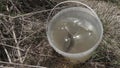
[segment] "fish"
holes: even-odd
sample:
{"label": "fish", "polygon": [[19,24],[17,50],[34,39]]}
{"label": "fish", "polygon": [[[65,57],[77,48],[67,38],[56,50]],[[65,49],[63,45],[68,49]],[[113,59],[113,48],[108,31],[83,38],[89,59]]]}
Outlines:
{"label": "fish", "polygon": [[65,27],[65,29],[67,33],[67,36],[63,39],[65,40],[64,43],[64,47],[63,48],[65,52],[69,52],[72,48],[74,44],[74,40],[73,35],[72,35],[67,27]]}

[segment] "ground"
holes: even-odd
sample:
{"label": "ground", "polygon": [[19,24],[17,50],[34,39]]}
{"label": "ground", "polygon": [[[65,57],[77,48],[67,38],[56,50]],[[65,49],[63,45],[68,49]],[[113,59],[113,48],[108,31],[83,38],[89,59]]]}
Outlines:
{"label": "ground", "polygon": [[[102,22],[104,29],[104,33],[103,38],[99,46],[96,50],[96,51],[89,60],[84,63],[82,63],[74,64],[65,59],[64,57],[55,52],[48,42],[46,35],[46,20],[50,11],[51,7],[52,8],[58,3],[65,0],[15,0],[1,0],[0,3],[0,50],[0,67],[4,67],[9,66],[7,67],[24,68],[36,68],[34,66],[38,66],[39,66],[51,68],[119,68],[120,66],[120,19],[120,1],[118,0],[78,0],[88,5],[97,13],[99,17]],[[32,67],[27,65],[35,65]]]}

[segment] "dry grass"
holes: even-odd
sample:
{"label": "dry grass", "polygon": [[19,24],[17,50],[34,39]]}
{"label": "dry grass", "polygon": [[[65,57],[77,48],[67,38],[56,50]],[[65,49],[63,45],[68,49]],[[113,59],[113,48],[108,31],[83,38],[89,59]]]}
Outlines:
{"label": "dry grass", "polygon": [[[97,13],[103,23],[104,27],[104,34],[102,42],[101,42],[99,47],[94,55],[86,62],[81,64],[77,64],[75,65],[71,63],[63,57],[57,53],[50,47],[48,42],[47,40],[45,27],[46,25],[45,21],[46,21],[48,14],[50,10],[56,3],[54,0],[53,1],[45,0],[35,0],[37,1],[29,0],[31,1],[24,0],[20,0],[16,1],[12,0],[1,0],[0,3],[0,49],[0,67],[9,66],[9,67],[22,68],[39,68],[40,66],[44,67],[53,68],[119,68],[120,66],[120,58],[119,60],[120,54],[120,17],[119,1],[115,0],[114,1],[113,3],[113,0],[105,0],[101,1],[97,0],[78,0],[88,5],[94,9]],[[5,62],[9,62],[9,64],[7,63]],[[34,66],[29,66],[32,65]]]}

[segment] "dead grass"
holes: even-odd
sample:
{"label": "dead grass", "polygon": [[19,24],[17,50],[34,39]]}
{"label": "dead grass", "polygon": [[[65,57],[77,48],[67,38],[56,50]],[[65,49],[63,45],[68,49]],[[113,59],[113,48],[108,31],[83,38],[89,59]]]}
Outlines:
{"label": "dead grass", "polygon": [[[120,66],[120,58],[119,60],[120,54],[120,15],[119,17],[120,13],[119,4],[117,4],[115,3],[120,1],[114,0],[117,2],[112,2],[112,0],[108,1],[108,0],[101,1],[97,0],[78,0],[88,5],[94,9],[100,18],[103,23],[104,29],[104,34],[102,42],[101,42],[99,47],[96,52],[87,62],[80,64],[78,64],[74,65],[67,60],[63,57],[54,51],[53,48],[50,47],[48,42],[47,40],[45,27],[46,25],[45,21],[46,21],[48,14],[50,10],[56,3],[55,1],[43,0],[45,1],[39,0],[34,1],[30,0],[31,1],[23,0],[14,1],[12,0],[1,0],[0,3],[0,47],[1,51],[0,51],[0,67],[8,66],[12,67],[25,68],[36,68],[34,67],[35,66],[41,66],[51,68],[119,68]],[[12,62],[11,64],[5,63],[7,62]],[[33,67],[28,65],[35,65]],[[18,64],[13,64],[15,63],[20,63]],[[27,64],[23,66],[22,64]],[[5,61],[3,62],[1,62],[1,61]]]}

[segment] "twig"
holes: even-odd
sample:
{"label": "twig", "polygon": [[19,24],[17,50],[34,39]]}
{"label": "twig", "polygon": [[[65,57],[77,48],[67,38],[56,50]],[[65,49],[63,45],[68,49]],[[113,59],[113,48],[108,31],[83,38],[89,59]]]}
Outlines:
{"label": "twig", "polygon": [[[8,34],[9,32],[10,34],[13,29],[14,28],[11,28],[6,32]],[[12,27],[13,27],[13,26],[12,25]]]}
{"label": "twig", "polygon": [[[19,48],[6,44],[0,43],[0,45],[6,46],[14,49],[18,49],[24,52],[26,51],[24,50]],[[40,54],[40,56],[44,56],[53,57],[51,56]],[[29,52],[30,54],[34,54],[35,53]]]}
{"label": "twig", "polygon": [[18,42],[20,43],[28,38],[36,33],[41,30],[45,28],[43,27],[41,27],[41,28],[36,31],[35,31],[26,37],[24,38],[20,41]]}
{"label": "twig", "polygon": [[0,16],[2,17],[6,17],[13,18],[11,16],[2,14],[0,12]]}
{"label": "twig", "polygon": [[[36,23],[36,22],[28,20],[25,20],[24,18],[20,20],[23,20],[21,21],[27,22],[31,24]],[[41,24],[40,22],[38,25]]]}
{"label": "twig", "polygon": [[[0,40],[15,40],[12,38],[3,38]],[[19,39],[21,38],[17,38],[17,40]]]}
{"label": "twig", "polygon": [[31,45],[27,50],[25,54],[25,56],[22,61],[22,64],[24,62],[26,58],[31,47]]}
{"label": "twig", "polygon": [[[39,13],[51,11],[53,9],[46,9],[48,10],[44,10],[33,12],[28,13],[19,15],[14,16],[6,15],[0,13],[0,16],[5,17],[14,18],[12,19],[17,18],[26,16],[33,15]],[[55,8],[57,9],[61,9],[66,7],[58,7],[60,8]]]}
{"label": "twig", "polygon": [[[9,25],[5,24],[5,22],[1,22],[1,25],[2,23],[5,28],[7,32],[6,33],[6,34],[10,32],[11,37],[12,36],[11,29],[7,26]],[[11,19],[12,19],[12,18],[11,17]]]}
{"label": "twig", "polygon": [[[16,35],[14,31],[14,26],[12,32],[13,33],[13,37],[15,41],[16,45],[17,43],[16,47],[19,48],[19,44],[17,40]],[[21,54],[19,49],[17,49],[19,59],[22,64],[22,61]],[[9,21],[12,22],[12,20]]]}
{"label": "twig", "polygon": [[19,48],[6,44],[0,43],[0,45],[6,46],[11,48],[16,49],[23,51],[26,51],[24,50]]}
{"label": "twig", "polygon": [[7,25],[3,22],[1,22],[7,31],[8,32],[9,31],[10,33],[10,30]]}
{"label": "twig", "polygon": [[[19,59],[22,64],[22,61],[21,54],[19,49],[17,49]],[[19,48],[19,44],[18,41],[16,47]],[[16,37],[16,36],[15,35],[15,37]],[[15,41],[16,41],[16,40],[15,39]]]}
{"label": "twig", "polygon": [[14,68],[16,67],[12,67],[8,66],[10,67],[6,66],[0,66],[0,68]]}
{"label": "twig", "polygon": [[[45,10],[39,11],[27,13],[25,14],[19,15],[12,17],[14,19],[15,18],[27,16],[32,15],[39,13],[51,11],[53,9],[49,9]],[[59,7],[61,8],[55,8],[57,9],[61,9],[66,7]]]}
{"label": "twig", "polygon": [[13,36],[14,39],[16,44],[17,44],[17,40],[16,35],[14,31],[15,30],[12,30]]}
{"label": "twig", "polygon": [[45,0],[50,6],[54,7],[54,6],[50,1],[46,0]]}
{"label": "twig", "polygon": [[7,50],[4,45],[3,47],[4,49],[8,58],[8,60],[11,64],[12,63],[11,59]]}
{"label": "twig", "polygon": [[50,11],[52,9],[47,9],[49,10],[44,10],[40,11],[32,12],[20,15],[18,15],[11,18],[15,18],[22,17],[32,15],[39,13]]}
{"label": "twig", "polygon": [[9,0],[10,3],[11,1],[11,3],[15,9],[16,9],[18,13],[21,13],[17,7],[15,5],[12,0]]}
{"label": "twig", "polygon": [[1,61],[0,62],[0,63],[13,65],[23,66],[36,68],[48,68],[46,67],[41,66],[29,65],[16,63],[12,63]]}

